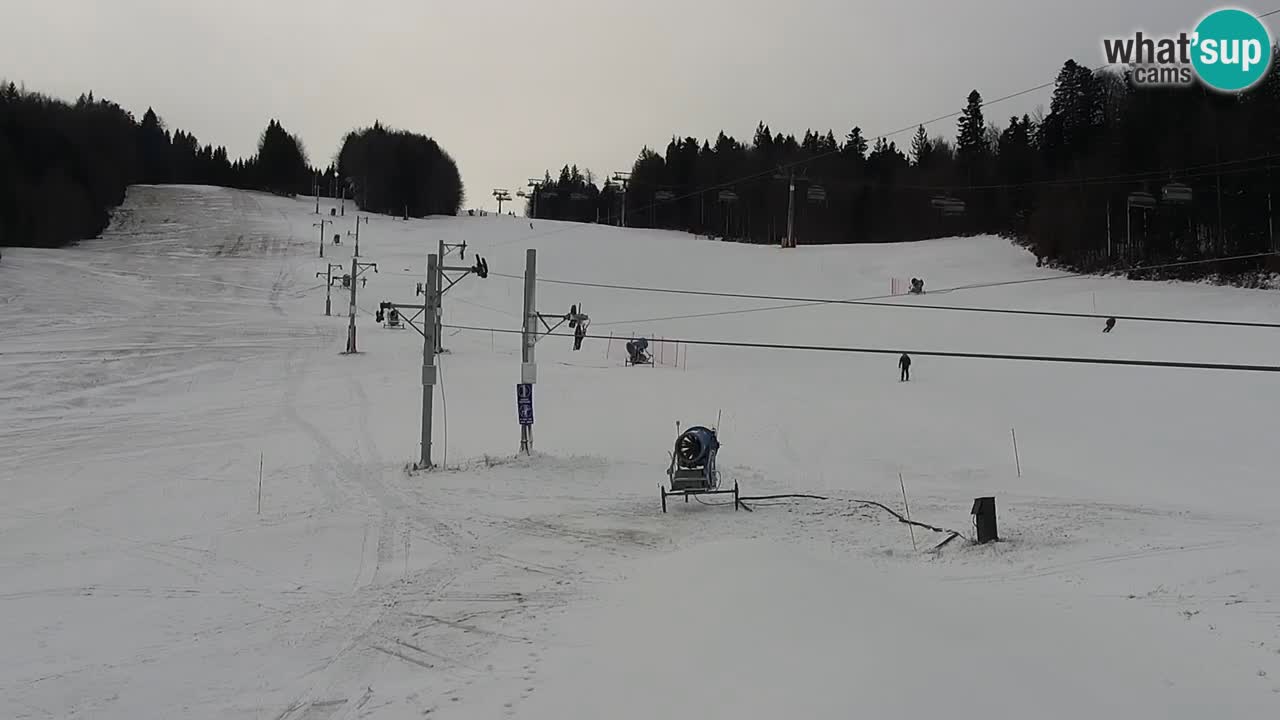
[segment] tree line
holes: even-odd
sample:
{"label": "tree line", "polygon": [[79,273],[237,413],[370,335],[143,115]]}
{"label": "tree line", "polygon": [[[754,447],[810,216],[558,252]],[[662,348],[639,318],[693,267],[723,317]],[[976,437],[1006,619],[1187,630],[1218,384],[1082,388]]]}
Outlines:
{"label": "tree line", "polygon": [[[806,131],[801,138],[774,132],[762,121],[748,143],[721,133],[713,140],[673,137],[663,152],[642,148],[627,177],[608,178],[602,186],[567,165],[555,179],[549,173],[531,191],[526,213],[534,217],[674,229],[741,242],[778,243],[787,234],[788,206],[793,192],[793,234],[800,244],[894,242],[970,234],[1001,234],[1026,245],[1043,262],[1088,272],[1277,251],[1273,198],[1280,180],[1280,60],[1257,87],[1234,96],[1200,87],[1138,87],[1125,74],[1094,70],[1069,59],[1058,73],[1049,111],[1011,117],[1002,125],[987,119],[981,93],[970,92],[958,117],[954,141],[931,135],[920,125],[906,148],[884,137],[870,141],[859,126],[838,139],[833,131]],[[1188,276],[1200,273],[1248,274],[1266,267],[1266,257],[1179,270],[1169,273]]]}
{"label": "tree line", "polygon": [[311,166],[303,143],[274,118],[267,124],[252,158],[231,160],[225,147],[201,143],[194,134],[180,129],[170,130],[151,107],[139,121],[117,104],[87,93],[72,104],[9,84],[0,83],[0,245],[55,247],[99,235],[109,223],[111,211],[123,201],[127,187],[136,184],[194,184],[222,186],[294,196],[301,194],[351,198],[361,209],[420,217],[430,214],[456,214],[463,201],[463,187],[455,161],[432,139],[406,132],[385,130],[381,125],[348,134],[335,162],[322,169]]}

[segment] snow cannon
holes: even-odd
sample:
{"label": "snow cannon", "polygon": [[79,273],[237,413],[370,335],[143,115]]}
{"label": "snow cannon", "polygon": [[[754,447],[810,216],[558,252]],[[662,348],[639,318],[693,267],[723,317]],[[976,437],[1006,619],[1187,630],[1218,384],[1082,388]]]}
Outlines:
{"label": "snow cannon", "polygon": [[718,494],[733,493],[734,505],[737,510],[738,487],[736,482],[731,490],[720,490],[720,474],[716,466],[716,459],[720,444],[716,430],[701,426],[692,426],[680,433],[677,423],[678,436],[675,441],[673,450],[670,454],[670,464],[668,469],[669,487],[661,487],[662,507],[666,513],[666,498],[671,495],[684,495],[686,504],[690,495]]}
{"label": "snow cannon", "polygon": [[714,432],[706,427],[694,426],[683,432],[677,439],[675,449],[676,461],[680,468],[687,469],[697,469],[702,468],[711,473],[714,468],[714,457],[719,444]]}
{"label": "snow cannon", "polygon": [[643,337],[639,337],[627,342],[626,347],[627,356],[626,365],[634,366],[643,365],[653,365],[653,358],[646,352],[648,348],[648,340]]}

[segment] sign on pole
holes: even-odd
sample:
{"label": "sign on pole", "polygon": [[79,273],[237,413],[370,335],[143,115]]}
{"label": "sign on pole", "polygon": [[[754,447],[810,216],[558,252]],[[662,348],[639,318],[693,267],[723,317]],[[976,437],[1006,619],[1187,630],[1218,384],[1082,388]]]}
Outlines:
{"label": "sign on pole", "polygon": [[519,425],[532,425],[534,421],[533,408],[533,385],[530,383],[518,383],[516,387],[517,406]]}

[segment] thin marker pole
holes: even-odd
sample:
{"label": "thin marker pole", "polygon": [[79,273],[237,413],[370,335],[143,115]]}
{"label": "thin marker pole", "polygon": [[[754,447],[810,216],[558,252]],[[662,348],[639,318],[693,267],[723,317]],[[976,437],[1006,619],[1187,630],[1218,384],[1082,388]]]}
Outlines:
{"label": "thin marker pole", "polygon": [[263,477],[264,452],[260,454],[260,467],[258,488],[257,509],[257,514],[261,514],[262,497]]}
{"label": "thin marker pole", "polygon": [[[910,522],[910,515],[904,480],[901,472],[900,471],[899,476],[904,502],[904,506],[906,517]],[[917,542],[914,536],[914,529],[912,525],[908,525],[913,545],[913,550],[918,550]]]}
{"label": "thin marker pole", "polygon": [[1013,447],[1015,455],[1015,462],[1017,470],[1017,476],[1021,478],[1020,464],[1020,460],[1016,440],[1016,432],[1014,428],[1011,428],[1011,434],[1013,443]]}

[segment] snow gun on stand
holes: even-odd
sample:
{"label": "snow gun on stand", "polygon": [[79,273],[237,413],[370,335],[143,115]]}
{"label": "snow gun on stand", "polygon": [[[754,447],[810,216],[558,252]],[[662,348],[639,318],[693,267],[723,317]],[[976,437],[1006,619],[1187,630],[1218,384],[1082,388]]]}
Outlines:
{"label": "snow gun on stand", "polygon": [[625,346],[627,355],[624,365],[631,366],[648,365],[652,366],[654,363],[652,355],[647,352],[648,348],[648,340],[642,336],[628,341]]}
{"label": "snow gun on stand", "polygon": [[375,315],[375,318],[378,322],[383,323],[383,327],[389,329],[404,329],[401,319],[399,311],[391,302],[383,301]]}
{"label": "snow gun on stand", "polygon": [[738,506],[738,486],[736,481],[731,489],[720,489],[720,475],[716,465],[716,460],[720,444],[716,429],[710,429],[703,426],[693,426],[682,432],[677,421],[677,436],[673,450],[670,454],[670,464],[667,472],[669,479],[669,488],[660,486],[663,513],[667,512],[667,496],[684,496],[686,504],[690,496],[722,494],[733,494],[735,511]]}

